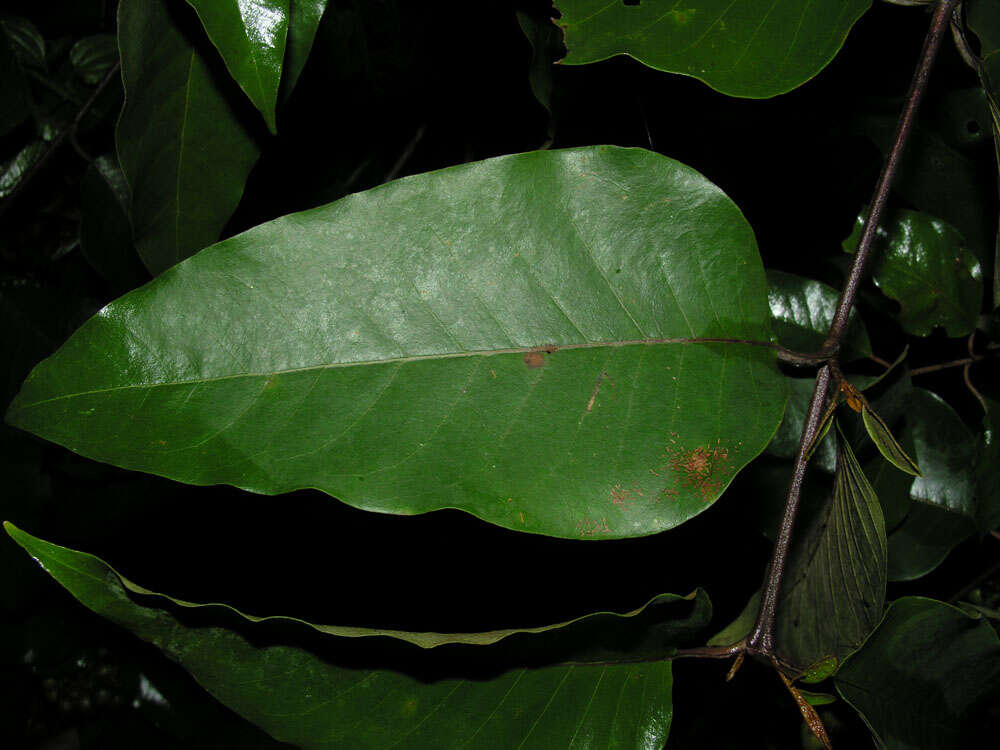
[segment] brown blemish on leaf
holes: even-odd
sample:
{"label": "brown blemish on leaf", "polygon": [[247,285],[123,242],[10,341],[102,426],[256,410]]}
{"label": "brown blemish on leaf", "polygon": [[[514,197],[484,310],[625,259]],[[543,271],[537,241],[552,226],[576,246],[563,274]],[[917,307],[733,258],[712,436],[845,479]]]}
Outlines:
{"label": "brown blemish on leaf", "polygon": [[599,520],[592,519],[587,516],[577,522],[575,528],[581,537],[592,537],[599,533],[603,534],[612,533],[605,518],[603,517]]}
{"label": "brown blemish on leaf", "polygon": [[660,503],[663,499],[676,500],[680,489],[688,490],[697,496],[704,502],[709,502],[720,493],[729,474],[728,463],[730,455],[730,448],[722,445],[718,439],[715,445],[699,446],[692,448],[676,447],[677,436],[672,432],[670,440],[661,457],[665,463],[650,469],[651,473],[658,476],[668,472],[673,477],[673,481],[662,489],[652,501]]}
{"label": "brown blemish on leaf", "polygon": [[526,521],[525,522],[525,517],[523,511],[519,511],[518,516],[519,514],[519,519],[522,525],[525,525]]}
{"label": "brown blemish on leaf", "polygon": [[558,347],[535,348],[525,353],[523,360],[524,364],[530,369],[535,369],[544,367],[546,363],[545,359],[545,355],[554,353]]}
{"label": "brown blemish on leaf", "polygon": [[607,379],[612,388],[613,393],[615,389],[614,381],[608,377],[606,372],[602,372],[599,376],[595,384],[595,386],[586,406],[586,411],[587,413],[591,412],[602,384],[606,378]]}

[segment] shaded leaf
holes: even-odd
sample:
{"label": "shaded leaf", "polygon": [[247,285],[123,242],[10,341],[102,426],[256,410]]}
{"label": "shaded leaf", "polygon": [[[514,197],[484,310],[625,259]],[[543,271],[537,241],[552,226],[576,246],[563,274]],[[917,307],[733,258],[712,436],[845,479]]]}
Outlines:
{"label": "shaded leaf", "polygon": [[116,293],[128,291],[147,281],[149,277],[135,250],[126,212],[128,196],[128,190],[124,177],[114,158],[107,156],[95,158],[81,180],[80,207],[81,213],[80,236],[81,251],[88,261],[109,283]]}
{"label": "shaded leaf", "polygon": [[[782,345],[795,351],[812,352],[821,350],[828,336],[840,295],[839,291],[821,282],[770,268],[767,272],[768,288],[768,297],[776,339]],[[848,329],[843,341],[841,351],[846,359],[856,359],[872,356],[871,346],[864,325],[856,311],[852,311]]]}
{"label": "shaded leaf", "polygon": [[532,57],[528,78],[533,93],[537,101],[545,108],[549,116],[545,147],[551,144],[555,136],[555,119],[552,100],[553,82],[553,63],[566,53],[562,41],[562,34],[551,18],[537,18],[526,12],[517,11],[517,19],[522,31],[532,46]]}
{"label": "shaded leaf", "polygon": [[47,148],[47,144],[41,140],[36,140],[21,148],[19,152],[9,160],[0,164],[0,198],[5,198],[13,192],[22,179],[43,156]]}
{"label": "shaded leaf", "polygon": [[[982,272],[975,255],[968,250],[957,230],[948,224],[927,214],[915,211],[897,210],[889,215],[877,231],[873,249],[872,273],[875,284],[887,295],[900,304],[899,320],[906,332],[919,336],[927,336],[938,326],[942,326],[950,337],[966,336],[974,330],[982,299]],[[853,234],[843,242],[844,251],[854,253],[864,227],[864,214],[858,216]]]}
{"label": "shaded leaf", "polygon": [[834,680],[841,696],[857,710],[873,733],[880,748],[953,748],[982,746],[980,735],[989,706],[1000,697],[1000,640],[985,621],[970,618],[960,610],[941,602],[919,597],[905,597],[893,602],[878,628],[858,652],[846,660]]}
{"label": "shaded leaf", "polygon": [[30,376],[7,416],[12,423],[99,460],[196,484],[228,483],[268,495],[312,486],[363,509],[407,515],[454,506],[506,528],[564,537],[603,538],[639,536],[670,528],[703,511],[772,437],[784,406],[785,384],[769,348],[739,343],[698,343],[704,337],[768,340],[765,280],[751,230],[734,204],[695,171],[664,157],[639,149],[592,148],[501,157],[400,180],[317,209],[281,218],[219,244],[107,307]]}
{"label": "shaded leaf", "polygon": [[619,0],[556,0],[568,50],[564,64],[589,64],[624,53],[655,69],[694,77],[723,93],[739,97],[766,98],[790,91],[816,75],[836,55],[853,25],[869,8],[872,0],[814,0],[806,5],[797,0],[762,3],[757,0],[646,0],[628,4]]}
{"label": "shaded leaf", "polygon": [[[146,598],[150,593],[123,578],[96,557],[47,543],[5,523],[6,531],[85,606],[158,646],[180,663],[215,697],[277,738],[306,748],[423,747],[565,747],[581,741],[592,747],[627,748],[661,747],[666,740],[671,718],[671,662],[633,660],[646,657],[650,646],[663,655],[707,623],[711,610],[704,593],[690,598],[663,594],[630,615],[597,614],[538,633],[511,634],[496,646],[443,645],[429,653],[378,632],[352,633],[372,638],[343,638],[323,632],[311,651],[294,634],[309,630],[305,622],[282,620],[285,640],[271,643],[267,633],[259,633],[252,643],[235,630],[213,623],[189,627],[169,610],[151,607]],[[409,666],[392,670],[364,663],[366,659],[381,661],[401,654],[410,657]],[[539,661],[554,653],[562,664]],[[475,675],[486,664],[490,671]]]}
{"label": "shaded leaf", "polygon": [[869,436],[885,459],[901,471],[916,476],[920,476],[920,469],[895,438],[886,424],[866,401],[862,406],[861,413],[864,425]]}
{"label": "shaded leaf", "polygon": [[291,0],[188,0],[189,4],[196,10],[208,36],[223,58],[230,73],[263,116],[271,133],[276,132],[275,111],[288,30]]}
{"label": "shaded leaf", "polygon": [[11,44],[14,53],[21,66],[41,71],[46,70],[46,42],[34,24],[27,19],[19,16],[1,16],[0,21],[1,26]]}
{"label": "shaded leaf", "polygon": [[977,456],[976,473],[977,520],[981,530],[990,530],[1000,528],[1000,403],[992,399],[986,399],[988,411],[984,418],[984,429],[979,438]]}
{"label": "shaded leaf", "polygon": [[282,78],[278,94],[282,100],[286,99],[292,92],[311,52],[315,37],[327,5],[327,0],[291,0]]}
{"label": "shaded leaf", "polygon": [[118,52],[117,41],[112,34],[98,34],[81,39],[74,44],[69,53],[70,60],[77,73],[85,83],[93,85],[99,83],[118,60]]}
{"label": "shaded leaf", "polygon": [[757,590],[750,598],[738,616],[728,625],[709,639],[706,645],[711,646],[726,646],[737,643],[749,634],[755,623],[760,607],[761,591]]}
{"label": "shaded leaf", "polygon": [[[994,220],[995,194],[984,190],[982,160],[967,152],[924,121],[917,124],[911,134],[892,188],[913,207],[951,225],[959,232],[969,249],[977,256],[984,267],[989,268],[988,258],[994,247]],[[861,127],[885,156],[891,144],[896,125],[896,116],[865,118]]]}
{"label": "shaded leaf", "polygon": [[[789,394],[782,422],[766,450],[768,454],[781,458],[794,458],[797,454],[799,442],[803,431],[815,383],[814,378],[787,378]],[[825,435],[817,440],[810,465],[831,474],[835,471],[836,461],[836,452],[834,441],[825,439]]]}
{"label": "shaded leaf", "polygon": [[837,465],[833,492],[824,511],[818,514],[793,542],[775,624],[776,647],[782,661],[794,670],[804,672],[820,663],[838,664],[863,642],[882,616],[886,589],[886,539],[881,507],[849,445],[838,429],[837,438]]}
{"label": "shaded leaf", "polygon": [[[6,33],[0,33],[0,100],[4,104],[0,111],[0,135],[4,135],[18,125],[31,113],[32,99],[29,85],[10,41]],[[0,23],[0,32],[4,32],[4,27]]]}
{"label": "shaded leaf", "polygon": [[126,98],[116,133],[120,163],[131,190],[130,217],[137,250],[148,269],[155,275],[218,239],[220,232],[241,198],[246,178],[260,152],[221,84],[227,83],[211,65],[212,50],[193,45],[183,16],[165,0],[123,0],[119,9],[119,41]]}
{"label": "shaded leaf", "polygon": [[907,423],[905,430],[911,433],[922,475],[913,481],[910,491],[911,507],[903,521],[889,536],[889,580],[909,580],[923,576],[938,566],[952,548],[975,531],[976,504],[974,494],[974,479],[970,470],[975,464],[976,443],[972,434],[952,408],[931,391],[913,387],[906,402]]}

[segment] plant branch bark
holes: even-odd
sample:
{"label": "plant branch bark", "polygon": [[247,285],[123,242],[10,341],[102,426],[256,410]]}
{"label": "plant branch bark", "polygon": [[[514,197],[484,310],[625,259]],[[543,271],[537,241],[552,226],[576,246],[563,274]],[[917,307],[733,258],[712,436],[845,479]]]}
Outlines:
{"label": "plant branch bark", "polygon": [[763,595],[756,623],[744,643],[744,650],[773,658],[777,657],[774,635],[776,612],[808,460],[808,449],[820,426],[831,376],[852,308],[870,256],[873,242],[921,100],[925,91],[932,66],[958,0],[940,0],[935,11],[893,140],[892,146],[878,180],[848,278],[845,282],[823,351],[829,360],[818,371],[805,425],[801,435],[783,515],[763,588]]}

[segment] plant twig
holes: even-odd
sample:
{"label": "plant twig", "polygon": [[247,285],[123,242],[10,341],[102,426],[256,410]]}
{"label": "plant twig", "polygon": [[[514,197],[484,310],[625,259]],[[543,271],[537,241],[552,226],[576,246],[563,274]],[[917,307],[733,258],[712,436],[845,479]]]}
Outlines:
{"label": "plant twig", "polygon": [[[917,110],[925,90],[931,69],[957,0],[941,0],[937,5],[897,127],[892,146],[876,186],[859,244],[823,349],[834,363],[847,327],[850,313],[870,255],[873,242],[907,141],[914,124]],[[778,601],[808,458],[808,448],[820,425],[831,374],[831,367],[828,363],[818,371],[805,425],[801,437],[779,531],[763,588],[763,595],[757,620],[746,641],[745,650],[771,657],[775,656],[774,628]]]}
{"label": "plant twig", "polygon": [[75,134],[84,118],[96,102],[99,97],[119,72],[120,68],[120,62],[116,62],[99,83],[89,98],[81,107],[70,124],[65,127],[51,143],[38,161],[33,164],[4,201],[0,205],[0,218],[2,218],[15,200],[31,181],[66,140],[72,136],[75,144]]}

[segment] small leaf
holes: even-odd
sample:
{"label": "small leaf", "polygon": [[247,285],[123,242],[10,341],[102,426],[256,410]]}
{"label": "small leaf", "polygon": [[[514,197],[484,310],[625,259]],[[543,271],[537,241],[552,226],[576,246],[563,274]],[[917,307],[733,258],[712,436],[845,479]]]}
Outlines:
{"label": "small leaf", "polygon": [[310,486],[360,508],[405,515],[456,507],[505,528],[577,539],[635,537],[671,528],[704,511],[770,440],[783,411],[786,385],[770,348],[700,340],[709,336],[766,342],[769,336],[764,273],[750,228],[736,206],[716,187],[690,168],[646,150],[593,147],[512,155],[405,178],[313,210],[275,220],[214,246],[105,308],[30,376],[8,413],[9,421],[98,459],[196,484],[226,483],[270,495]]}
{"label": "small leaf", "polygon": [[20,16],[2,16],[0,20],[0,27],[6,35],[21,66],[41,71],[46,70],[46,44],[44,38],[32,22]]}
{"label": "small leaf", "polygon": [[[7,532],[85,606],[156,645],[181,664],[217,699],[279,739],[306,748],[383,748],[406,741],[406,747],[569,747],[582,736],[593,746],[616,748],[663,747],[672,717],[670,660],[644,660],[668,653],[696,632],[710,620],[710,606],[703,592],[687,597],[662,595],[628,615],[600,613],[548,628],[487,634],[444,635],[315,626],[292,618],[250,618],[226,607],[169,600],[170,608],[153,607],[148,598],[169,599],[127,581],[97,557],[44,542],[5,522]],[[202,610],[198,625],[187,625],[173,614],[177,606]],[[223,621],[256,632],[252,642]],[[248,621],[270,620],[271,628],[265,634]],[[429,639],[435,648],[423,651],[412,644]]]}
{"label": "small leaf", "polygon": [[985,620],[970,618],[960,610],[945,603],[919,597],[905,597],[894,602],[877,629],[858,652],[848,658],[835,677],[837,691],[860,714],[882,748],[962,748],[985,747],[980,733],[987,719],[990,707],[1000,698],[1000,640]]}
{"label": "small leaf", "polygon": [[737,643],[750,633],[758,614],[762,592],[758,589],[750,598],[735,620],[709,639],[706,645],[711,646],[727,646]]}
{"label": "small leaf", "polygon": [[655,69],[692,76],[721,92],[740,97],[767,98],[789,91],[816,75],[837,53],[854,23],[869,9],[872,0],[814,0],[809,3],[791,2],[771,3],[725,0],[644,0],[630,4],[617,0],[555,0],[562,17],[557,21],[565,30],[568,54],[562,63],[574,65],[596,62],[624,53]]}
{"label": "small leaf", "polygon": [[47,144],[41,140],[35,140],[25,146],[13,157],[4,163],[0,163],[0,198],[4,198],[11,194],[23,178],[42,157],[47,149]]}
{"label": "small leaf", "polygon": [[882,455],[891,463],[903,472],[916,476],[921,476],[920,470],[916,463],[909,457],[892,434],[887,425],[869,405],[866,401],[862,406],[861,414],[863,422],[868,434]]}
{"label": "small leaf", "polygon": [[[875,284],[887,295],[900,303],[899,321],[906,331],[916,336],[927,336],[937,327],[943,327],[950,337],[968,336],[975,328],[982,299],[982,270],[974,254],[967,249],[961,235],[950,225],[927,214],[908,210],[897,210],[886,218],[876,233],[872,273]],[[857,218],[854,233],[842,243],[846,252],[854,252],[864,227],[864,215]]]}
{"label": "small leaf", "polygon": [[818,513],[793,542],[777,614],[775,636],[778,653],[783,663],[800,672],[815,671],[817,663],[825,663],[832,658],[835,665],[860,645],[882,617],[886,587],[886,540],[881,508],[848,443],[837,429],[837,465],[833,491],[823,512]]}
{"label": "small leaf", "polygon": [[208,36],[223,58],[232,76],[263,116],[270,131],[276,132],[275,111],[285,52],[291,0],[188,0],[189,4],[196,10]]}
{"label": "small leaf", "polygon": [[119,40],[126,97],[116,133],[119,159],[131,191],[129,214],[137,250],[148,269],[155,275],[218,239],[223,227],[241,198],[245,181],[260,152],[230,101],[231,94],[218,86],[228,80],[211,67],[216,54],[209,44],[194,44],[188,25],[198,19],[183,17],[191,10],[162,0],[122,0],[119,10]]}
{"label": "small leaf", "polygon": [[73,45],[69,53],[70,60],[77,73],[85,83],[93,85],[99,83],[118,60],[118,49],[116,37],[110,34],[98,34],[81,39]]}

